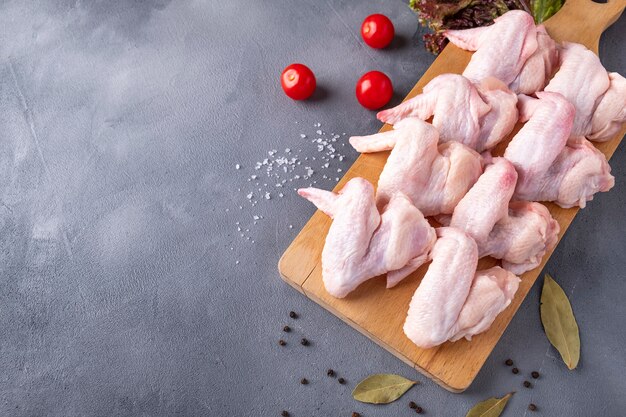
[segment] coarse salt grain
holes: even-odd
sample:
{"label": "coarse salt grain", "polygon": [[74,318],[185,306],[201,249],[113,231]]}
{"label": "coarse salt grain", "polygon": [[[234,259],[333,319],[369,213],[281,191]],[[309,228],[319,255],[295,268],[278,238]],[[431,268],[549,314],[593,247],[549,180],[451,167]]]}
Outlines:
{"label": "coarse salt grain", "polygon": [[[343,161],[346,157],[338,152],[334,144],[340,137],[339,133],[325,133],[322,129],[316,129],[317,136],[308,140],[319,152],[318,156],[301,155],[302,149],[295,151],[290,148],[284,148],[284,152],[281,156],[275,148],[266,152],[269,157],[257,162],[253,167],[258,173],[248,177],[247,181],[254,180],[260,194],[256,195],[257,191],[252,191],[247,195],[251,208],[259,204],[259,200],[270,200],[277,195],[281,198],[286,196],[283,192],[270,193],[272,188],[283,190],[286,182],[294,182],[294,191],[303,186],[312,186],[318,182],[314,180],[305,183],[301,181],[311,179],[316,170],[321,170],[330,168],[335,169],[339,172],[343,172],[343,167],[332,166],[330,162],[334,160]],[[264,217],[256,215],[253,218],[253,224],[257,226],[257,221]],[[319,160],[317,167],[313,161],[303,165],[300,160],[309,161]],[[254,243],[254,240],[242,233],[241,236]],[[267,182],[259,181],[263,175],[268,178]],[[322,175],[325,180],[332,181],[332,177]],[[307,138],[306,133],[300,133],[301,138]],[[313,126],[320,128],[322,124],[318,122]],[[339,142],[343,148],[346,143]],[[335,181],[339,181],[339,177],[335,177]],[[241,164],[236,164],[241,168]],[[239,206],[241,210],[244,206]],[[250,229],[246,229],[247,234]]]}

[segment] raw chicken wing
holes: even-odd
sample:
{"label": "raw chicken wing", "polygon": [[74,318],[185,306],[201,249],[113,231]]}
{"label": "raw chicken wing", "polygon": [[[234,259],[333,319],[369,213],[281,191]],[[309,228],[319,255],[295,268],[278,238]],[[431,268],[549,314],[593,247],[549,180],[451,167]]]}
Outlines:
{"label": "raw chicken wing", "polygon": [[518,107],[520,111],[520,121],[527,121],[510,142],[503,156],[514,165],[518,173],[518,179],[516,191],[517,199],[533,201],[539,191],[537,183],[539,177],[543,176],[563,149],[569,137],[574,116],[575,109],[562,95],[555,93],[539,92],[536,99],[521,95],[519,96]]}
{"label": "raw chicken wing", "polygon": [[519,175],[514,199],[536,201],[553,201],[562,207],[567,208],[577,205],[583,208],[597,191],[607,191],[614,185],[614,179],[610,174],[610,168],[604,156],[582,137],[568,140],[574,117],[574,108],[561,94],[548,92],[537,92],[538,100],[522,95],[519,100],[520,120],[529,120],[511,141],[503,156],[513,163]]}
{"label": "raw chicken wing", "polygon": [[486,331],[491,325],[495,319],[511,302],[519,286],[520,279],[511,272],[496,266],[476,273],[468,296],[456,322],[453,333],[449,340],[455,341],[465,337],[468,341],[475,335]]}
{"label": "raw chicken wing", "polygon": [[614,177],[610,174],[611,170],[604,154],[597,149],[587,140],[583,137],[569,138],[566,145],[553,162],[550,168],[541,175],[537,175],[533,181],[534,191],[532,195],[532,200],[541,201],[553,201],[564,208],[578,206],[584,209],[587,201],[591,201],[596,193],[609,191],[613,187],[615,182]]}
{"label": "raw chicken wing", "polygon": [[459,201],[476,181],[482,172],[482,157],[475,151],[457,142],[448,142],[437,147],[439,137],[437,130],[431,125],[419,119],[409,118],[402,120],[395,125],[394,130],[363,137],[352,137],[349,141],[358,152],[373,152],[393,149],[379,178],[377,196],[378,206],[382,207],[398,192],[407,195],[418,209],[426,216],[441,214],[450,214]]}
{"label": "raw chicken wing", "polygon": [[395,124],[407,117],[415,117],[425,120],[433,116],[432,124],[439,130],[440,142],[458,141],[480,152],[494,146],[512,130],[517,120],[517,97],[501,82],[493,78],[483,81],[478,87],[461,75],[453,74],[444,74],[434,78],[423,88],[423,93],[404,102],[394,108],[379,112],[377,116],[384,123]]}
{"label": "raw chicken wing", "polygon": [[474,239],[480,247],[485,245],[495,224],[508,215],[508,205],[514,191],[517,180],[517,173],[511,163],[504,158],[493,158],[493,163],[487,166],[484,172],[474,185],[460,201],[455,209],[450,222],[450,226],[458,228],[464,231]]}
{"label": "raw chicken wing", "polygon": [[575,116],[571,133],[572,136],[584,136],[592,133],[592,117],[600,99],[608,89],[610,84],[609,77],[596,54],[580,44],[574,43],[565,43],[559,51],[559,60],[560,68],[546,87],[544,91],[560,93],[575,107]]}
{"label": "raw chicken wing", "polygon": [[476,240],[480,257],[489,256],[503,260],[503,267],[517,275],[538,266],[546,252],[554,247],[558,239],[559,225],[551,216],[548,210],[541,203],[519,202],[510,202],[516,184],[517,174],[512,164],[504,158],[494,158],[492,164],[487,166],[484,173],[457,206],[449,223],[453,227],[463,230]]}
{"label": "raw chicken wing", "polygon": [[446,341],[456,333],[455,325],[469,293],[476,270],[478,258],[478,250],[475,242],[469,235],[455,228],[438,228],[437,233],[438,238],[432,250],[432,262],[411,300],[406,320],[404,324],[404,332],[411,341],[421,348],[428,348],[436,346]]}
{"label": "raw chicken wing", "polygon": [[480,256],[491,256],[497,259],[502,259],[502,266],[508,270],[518,275],[535,268],[540,264],[545,254],[556,246],[560,229],[558,222],[553,218],[547,208],[542,203],[522,201],[514,201],[509,204],[508,215],[496,223],[484,245],[480,246]]}
{"label": "raw chicken wing", "polygon": [[355,178],[350,180],[338,194],[314,188],[299,189],[298,193],[313,203],[322,211],[333,218],[322,253],[322,275],[324,284],[328,292],[335,297],[342,298],[368,279],[387,273],[387,287],[392,287],[415,270],[429,259],[429,252],[435,241],[435,232],[418,209],[413,206],[407,197],[399,193],[393,196],[380,214],[376,207],[373,186],[363,178]]}
{"label": "raw chicken wing", "polygon": [[509,85],[517,78],[527,60],[534,54],[538,47],[537,32],[534,21],[531,15],[523,11],[513,10],[495,19],[494,25],[461,30],[448,30],[443,33],[457,47],[470,51],[476,51],[472,56],[470,61],[462,75],[477,83],[487,77],[494,77]]}
{"label": "raw chicken wing", "polygon": [[614,137],[620,130],[626,120],[626,79],[617,73],[609,73],[610,85],[608,89],[600,101],[592,117],[591,126],[591,134],[587,135],[587,139],[600,142],[606,141]]}
{"label": "raw chicken wing", "polygon": [[496,145],[512,131],[518,121],[517,96],[510,91],[503,83],[495,78],[486,78],[481,81],[477,87],[481,96],[492,109],[480,120],[480,131],[478,137],[477,143],[473,148],[480,152],[491,149]]}
{"label": "raw chicken wing", "polygon": [[547,33],[543,24],[536,27],[538,48],[526,61],[517,77],[509,86],[511,90],[515,92],[529,95],[544,89],[551,77],[558,64],[558,53],[556,43]]}

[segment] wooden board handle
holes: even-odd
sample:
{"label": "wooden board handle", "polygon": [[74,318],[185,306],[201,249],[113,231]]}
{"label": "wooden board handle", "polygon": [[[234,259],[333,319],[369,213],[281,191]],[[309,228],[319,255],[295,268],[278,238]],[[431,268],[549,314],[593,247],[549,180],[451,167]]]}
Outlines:
{"label": "wooden board handle", "polygon": [[545,22],[546,27],[551,36],[558,39],[567,39],[571,42],[577,42],[586,46],[598,54],[599,41],[603,31],[616,21],[620,16],[626,7],[626,0],[609,0],[605,3],[597,3],[591,0],[567,0],[562,8],[552,17]]}

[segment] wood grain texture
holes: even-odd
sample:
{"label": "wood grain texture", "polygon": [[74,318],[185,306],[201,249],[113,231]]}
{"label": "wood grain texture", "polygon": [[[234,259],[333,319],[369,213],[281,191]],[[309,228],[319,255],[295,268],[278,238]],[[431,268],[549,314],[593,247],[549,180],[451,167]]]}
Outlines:
{"label": "wood grain texture", "polygon": [[[539,275],[552,252],[546,254],[540,266],[522,275],[519,289],[512,303],[496,320],[488,331],[473,338],[471,342],[464,340],[429,349],[420,349],[405,336],[402,330],[409,302],[429,265],[425,265],[392,289],[386,290],[384,277],[379,277],[366,282],[344,299],[333,298],[325,291],[321,275],[321,253],[331,220],[321,212],[317,211],[288,248],[279,262],[279,271],[285,281],[399,358],[450,391],[462,392],[471,384]],[[599,40],[603,31],[618,18],[626,6],[626,0],[611,0],[606,4],[594,3],[588,0],[568,0],[563,8],[544,24],[549,33],[556,41],[570,41],[582,43],[597,53]],[[419,94],[425,84],[438,75],[445,73],[461,73],[472,55],[449,44],[407,96],[405,100]],[[335,191],[341,189],[349,179],[359,176],[376,183],[389,154],[388,153],[364,154],[359,157],[337,185]],[[578,208],[564,209],[547,202],[548,209],[561,226],[560,239],[578,212]],[[609,159],[621,141],[626,131],[625,126],[618,135],[610,141],[596,145]],[[495,149],[494,154],[501,156],[510,139],[520,129],[519,124],[511,135]],[[479,269],[495,266],[496,260],[485,258],[479,261]],[[391,126],[385,125],[380,131],[390,130]]]}

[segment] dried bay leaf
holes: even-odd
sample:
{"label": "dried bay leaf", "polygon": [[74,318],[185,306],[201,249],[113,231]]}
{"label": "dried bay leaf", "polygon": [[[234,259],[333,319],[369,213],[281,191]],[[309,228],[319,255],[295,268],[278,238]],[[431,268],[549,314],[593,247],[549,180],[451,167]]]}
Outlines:
{"label": "dried bay leaf", "polygon": [[407,390],[418,382],[412,381],[401,376],[393,374],[374,374],[361,381],[355,388],[352,393],[353,398],[361,402],[377,404],[386,404],[394,401],[401,397]]}
{"label": "dried bay leaf", "polygon": [[500,398],[491,398],[487,400],[481,402],[475,405],[466,415],[466,417],[497,417],[501,415],[513,393],[507,393],[504,397]]}
{"label": "dried bay leaf", "polygon": [[577,367],[580,356],[580,346],[579,329],[573,313],[571,305],[566,295],[562,289],[549,274],[546,274],[542,291],[540,311],[542,324],[549,341],[559,352],[567,367],[571,370]]}

